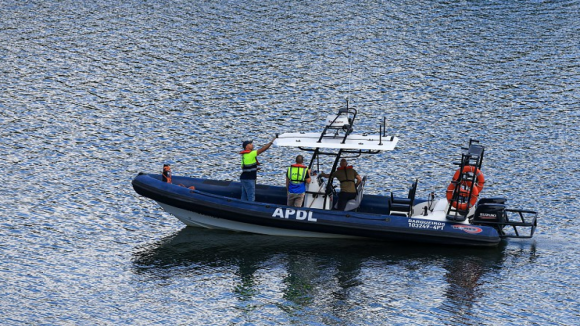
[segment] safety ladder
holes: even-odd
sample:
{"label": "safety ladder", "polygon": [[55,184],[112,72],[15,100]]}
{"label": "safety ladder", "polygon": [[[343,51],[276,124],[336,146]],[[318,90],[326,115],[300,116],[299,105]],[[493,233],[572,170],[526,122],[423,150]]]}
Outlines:
{"label": "safety ladder", "polygon": [[479,195],[479,188],[476,187],[477,179],[481,169],[484,153],[484,147],[476,140],[470,139],[469,148],[461,148],[465,151],[462,155],[460,163],[453,163],[459,167],[447,190],[447,197],[449,201],[449,205],[446,217],[448,220],[457,221],[465,221],[471,207],[473,207]]}

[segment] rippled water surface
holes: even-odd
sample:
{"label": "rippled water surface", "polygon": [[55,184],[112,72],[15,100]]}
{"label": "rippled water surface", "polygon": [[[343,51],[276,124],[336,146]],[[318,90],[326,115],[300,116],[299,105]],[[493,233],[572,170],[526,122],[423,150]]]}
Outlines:
{"label": "rippled water surface", "polygon": [[[502,325],[574,325],[580,319],[578,261],[580,142],[580,1],[187,1],[22,1],[0,0],[0,166],[4,174],[0,195],[0,324],[7,325],[280,325],[384,325],[389,324]],[[136,195],[129,182],[139,172],[158,172],[165,161],[173,165],[174,174],[236,180],[239,174],[237,153],[243,139],[254,139],[258,147],[278,132],[320,130],[323,118],[344,104],[346,98],[360,111],[357,129],[376,131],[383,116],[387,118],[388,132],[402,138],[396,151],[354,162],[358,170],[369,176],[369,193],[403,193],[411,179],[420,178],[419,197],[435,190],[441,197],[455,169],[453,164],[470,138],[477,138],[487,147],[484,168],[486,179],[485,197],[508,195],[510,206],[537,210],[542,220],[534,240],[511,240],[494,249],[441,248],[372,242],[289,239],[186,228],[149,200]],[[263,169],[258,182],[283,185],[282,172],[296,152],[272,148],[262,156]]]}

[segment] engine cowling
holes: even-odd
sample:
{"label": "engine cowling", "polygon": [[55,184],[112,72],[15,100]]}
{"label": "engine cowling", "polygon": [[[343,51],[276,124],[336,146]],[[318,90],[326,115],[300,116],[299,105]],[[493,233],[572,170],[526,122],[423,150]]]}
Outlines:
{"label": "engine cowling", "polygon": [[507,221],[506,210],[506,205],[497,203],[485,203],[483,204],[478,204],[471,222],[475,224],[491,224],[498,225],[498,229],[503,228],[503,224]]}

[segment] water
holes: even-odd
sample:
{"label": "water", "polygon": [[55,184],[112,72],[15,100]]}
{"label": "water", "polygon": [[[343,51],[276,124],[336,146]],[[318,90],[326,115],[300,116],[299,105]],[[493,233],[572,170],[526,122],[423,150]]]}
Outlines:
{"label": "water", "polygon": [[[580,3],[576,1],[236,1],[0,1],[0,166],[5,178],[0,191],[0,323],[6,325],[150,325],[334,325],[433,324],[458,325],[573,325],[580,317],[577,268],[580,204],[578,200],[580,72]],[[346,98],[360,110],[358,129],[377,130],[383,116],[387,118],[388,132],[402,138],[397,151],[354,162],[358,170],[370,176],[367,189],[374,194],[402,193],[413,178],[419,178],[418,197],[435,190],[441,197],[453,174],[460,147],[475,137],[487,146],[483,170],[486,177],[485,196],[509,195],[511,207],[538,210],[541,220],[534,240],[511,240],[494,249],[441,248],[372,242],[289,239],[188,229],[153,203],[134,194],[129,182],[139,172],[160,172],[163,163],[172,163],[174,174],[234,180],[238,177],[238,152],[244,139],[254,139],[259,147],[277,132],[320,130],[322,119],[344,104]],[[296,152],[272,148],[264,154],[260,182],[283,185],[282,172]]]}

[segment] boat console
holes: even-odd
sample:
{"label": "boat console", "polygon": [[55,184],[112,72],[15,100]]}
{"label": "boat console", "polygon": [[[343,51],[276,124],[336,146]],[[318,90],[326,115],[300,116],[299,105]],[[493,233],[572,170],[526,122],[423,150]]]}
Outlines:
{"label": "boat console", "polygon": [[320,177],[315,177],[317,178],[312,178],[311,183],[306,185],[306,191],[304,201],[304,207],[311,208],[330,210],[332,206],[332,194],[328,195],[326,193],[326,184],[324,180]]}

